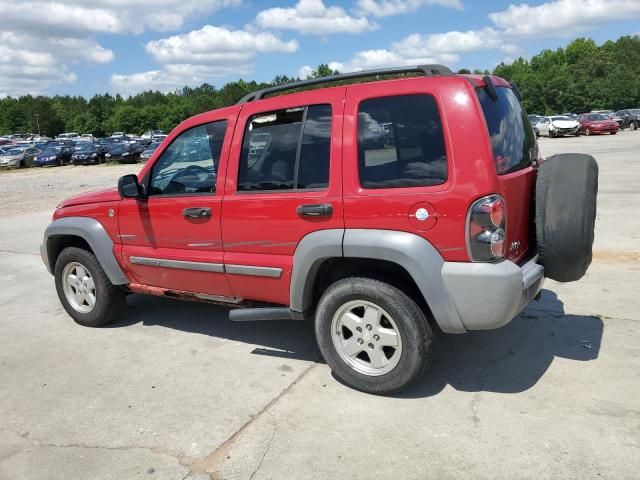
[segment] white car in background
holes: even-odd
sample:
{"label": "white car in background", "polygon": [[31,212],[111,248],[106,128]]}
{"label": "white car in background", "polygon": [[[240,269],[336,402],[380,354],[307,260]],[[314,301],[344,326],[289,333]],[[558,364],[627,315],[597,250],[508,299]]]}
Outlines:
{"label": "white car in background", "polygon": [[63,133],[57,136],[55,140],[71,140],[76,141],[80,139],[80,135],[78,133],[72,132],[68,132],[70,133]]}
{"label": "white car in background", "polygon": [[559,136],[569,135],[578,136],[580,124],[577,120],[574,120],[566,116],[546,116],[541,119],[537,125],[537,128],[540,136],[547,136],[551,138]]}

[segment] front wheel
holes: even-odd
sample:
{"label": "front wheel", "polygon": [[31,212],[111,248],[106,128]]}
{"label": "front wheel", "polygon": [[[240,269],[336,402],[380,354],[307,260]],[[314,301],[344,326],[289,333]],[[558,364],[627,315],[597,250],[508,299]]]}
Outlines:
{"label": "front wheel", "polygon": [[92,327],[97,327],[116,320],[121,317],[124,312],[126,301],[126,293],[118,287],[112,284],[96,258],[92,253],[80,248],[68,247],[61,252],[57,259],[54,272],[56,289],[60,300],[67,313],[80,325]]}
{"label": "front wheel", "polygon": [[636,130],[638,127],[636,123],[635,122],[631,122],[629,125],[629,129],[632,131]]}
{"label": "front wheel", "polygon": [[319,301],[315,318],[316,337],[321,353],[337,377],[349,386],[365,392],[377,394],[390,394],[405,388],[425,371],[432,357],[433,332],[420,307],[408,296],[400,290],[386,283],[372,279],[355,277],[341,280],[330,286]]}
{"label": "front wheel", "polygon": [[592,135],[591,134],[591,132],[589,128],[588,127],[585,131],[585,135],[588,136]]}

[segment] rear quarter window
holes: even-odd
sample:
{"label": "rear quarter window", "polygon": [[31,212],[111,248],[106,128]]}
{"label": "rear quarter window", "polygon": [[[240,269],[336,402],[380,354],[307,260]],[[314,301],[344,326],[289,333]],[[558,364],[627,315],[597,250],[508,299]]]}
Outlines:
{"label": "rear quarter window", "polygon": [[526,114],[515,95],[510,88],[501,87],[497,89],[498,100],[491,99],[484,89],[478,89],[478,95],[484,114],[492,147],[497,173],[502,174],[514,172],[530,165],[533,157],[536,143],[533,129]]}
{"label": "rear quarter window", "polygon": [[362,187],[370,189],[427,186],[445,183],[447,179],[447,158],[441,120],[434,97],[426,94],[381,97],[364,100],[360,104],[358,114],[358,143],[359,179]]}

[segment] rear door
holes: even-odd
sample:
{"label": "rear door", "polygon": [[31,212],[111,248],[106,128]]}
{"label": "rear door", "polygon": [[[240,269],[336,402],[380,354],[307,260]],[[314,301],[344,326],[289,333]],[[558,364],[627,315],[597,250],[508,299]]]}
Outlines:
{"label": "rear door", "polygon": [[310,232],[327,229],[344,228],[342,200],[341,143],[344,88],[334,88],[321,91],[301,93],[268,99],[243,105],[234,135],[230,157],[222,211],[222,226],[227,278],[236,297],[265,301],[289,305],[289,291],[294,252],[299,242]]}
{"label": "rear door", "polygon": [[500,193],[505,200],[507,213],[506,230],[506,257],[517,262],[526,255],[532,243],[531,238],[534,223],[533,200],[535,187],[536,173],[532,163],[538,160],[538,149],[534,133],[525,112],[512,90],[507,87],[497,87],[497,101],[490,98],[485,89],[478,89],[477,93],[483,110],[490,139],[500,186]]}

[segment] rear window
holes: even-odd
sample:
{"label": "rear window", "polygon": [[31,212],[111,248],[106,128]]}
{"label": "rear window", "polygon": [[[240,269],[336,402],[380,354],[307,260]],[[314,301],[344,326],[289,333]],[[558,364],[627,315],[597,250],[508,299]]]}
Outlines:
{"label": "rear window", "polygon": [[369,99],[360,103],[358,115],[358,148],[360,185],[364,188],[391,188],[425,186],[441,184],[447,180],[447,160],[441,120],[437,106],[433,96],[425,94],[382,97]]}
{"label": "rear window", "polygon": [[496,89],[498,97],[497,101],[492,100],[483,88],[478,90],[478,95],[485,117],[491,141],[496,169],[498,174],[505,174],[530,166],[532,158],[532,151],[535,145],[534,133],[528,118],[516,97],[510,88],[501,87]]}

